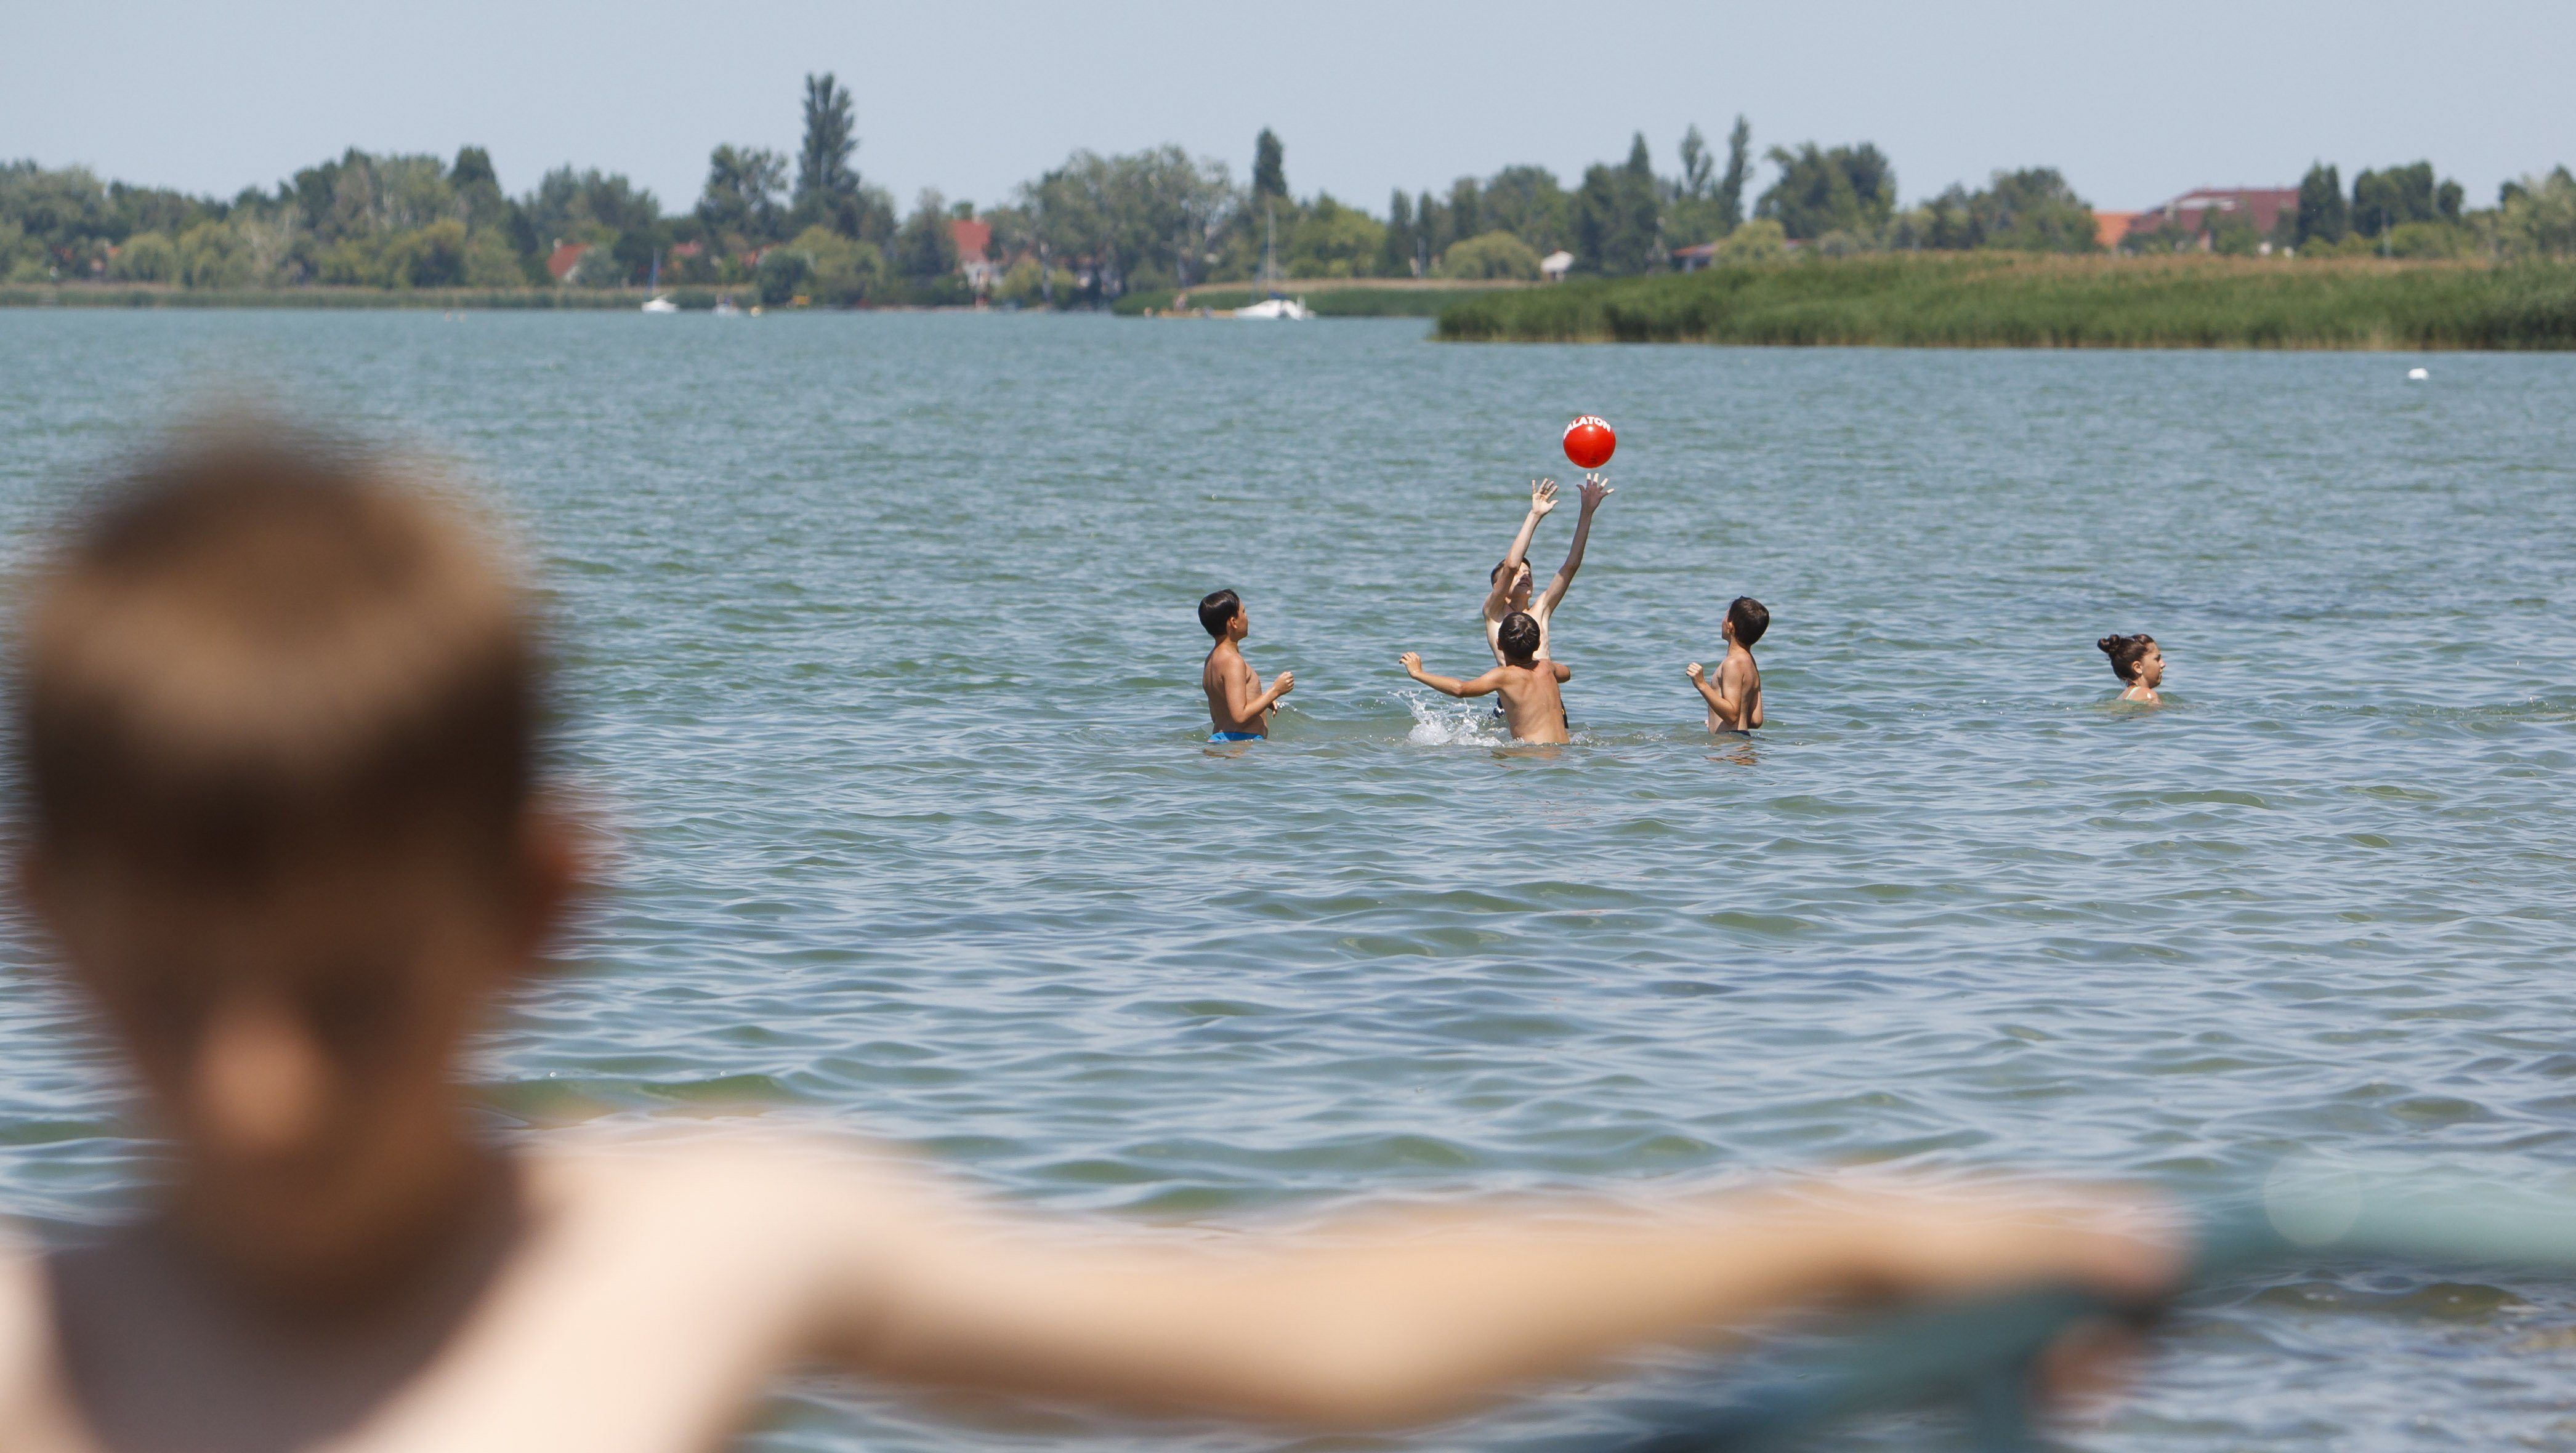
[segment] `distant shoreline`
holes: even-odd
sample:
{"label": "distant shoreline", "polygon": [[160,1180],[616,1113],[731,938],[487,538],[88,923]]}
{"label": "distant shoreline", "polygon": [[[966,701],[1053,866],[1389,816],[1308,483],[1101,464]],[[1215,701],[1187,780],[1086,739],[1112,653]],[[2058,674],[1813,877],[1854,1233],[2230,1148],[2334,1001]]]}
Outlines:
{"label": "distant shoreline", "polygon": [[[227,308],[580,311],[635,310],[656,293],[640,289],[523,288],[519,289],[390,289],[327,285],[250,289],[192,289],[169,285],[118,283],[78,283],[42,285],[0,285],[0,307],[88,309],[218,309]],[[747,306],[751,289],[731,289]],[[712,291],[704,306],[714,305]]]}
{"label": "distant shoreline", "polygon": [[[674,286],[660,289],[543,287],[500,289],[394,289],[337,285],[236,289],[192,289],[169,284],[81,283],[0,285],[0,308],[129,309],[281,309],[445,311],[634,311],[650,298],[667,295],[686,312],[710,309],[725,295],[747,310],[757,302],[757,289],[749,284],[728,287]],[[1514,281],[1363,279],[1281,279],[1278,290],[1289,296],[1354,293],[1420,298],[1420,305],[1318,309],[1326,313],[1431,316],[1450,300],[1530,285]],[[1261,293],[1258,281],[1201,285],[1188,291],[1214,299],[1208,306],[1232,307]],[[1170,289],[1126,294],[1112,309],[1131,316],[1146,306],[1170,307]],[[862,306],[855,311],[973,311],[969,307]],[[769,311],[844,311],[836,308],[779,306]]]}
{"label": "distant shoreline", "polygon": [[[128,282],[77,282],[0,286],[0,308],[133,309],[225,309],[234,308],[382,310],[585,311],[638,310],[650,297],[667,296],[686,312],[712,309],[721,295],[747,310],[757,302],[756,286],[676,285],[660,289],[547,287],[394,289],[316,284],[272,288],[210,289]],[[1375,306],[1345,300],[1317,310],[1327,315],[1434,316],[1442,306],[1462,298],[1538,285],[1519,281],[1391,278],[1280,279],[1277,291],[1293,297],[1340,294],[1387,295]],[[1186,290],[1193,306],[1232,308],[1263,294],[1265,285],[1255,280],[1198,285]],[[1115,301],[1110,310],[1133,317],[1149,306],[1159,311],[1172,307],[1173,289],[1132,292]],[[853,311],[973,311],[966,306],[862,305]],[[769,311],[845,311],[837,308],[778,306]]]}

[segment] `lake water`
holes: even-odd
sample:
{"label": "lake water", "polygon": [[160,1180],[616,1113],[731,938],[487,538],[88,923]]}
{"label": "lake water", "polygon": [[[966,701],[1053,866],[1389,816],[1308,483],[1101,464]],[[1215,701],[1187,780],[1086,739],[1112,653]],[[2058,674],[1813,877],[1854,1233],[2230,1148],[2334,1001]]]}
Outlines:
{"label": "lake water", "polygon": [[[620,825],[622,861],[569,975],[538,990],[489,1051],[495,1103],[529,1121],[767,1109],[913,1142],[996,1194],[1069,1210],[1185,1219],[1308,1214],[1358,1199],[1622,1183],[1684,1186],[1845,1161],[2150,1176],[2196,1196],[2242,1193],[2287,1156],[2381,1157],[2552,1181],[2576,1164],[2572,606],[2576,596],[2576,358],[1456,347],[1403,320],[1274,327],[1031,316],[473,316],[0,312],[0,522],[15,550],[81,474],[183,409],[235,388],[464,461],[522,525],[560,602],[576,708],[565,751]],[[2206,1297],[2092,1448],[2565,1446],[2576,1439],[2576,1287],[2504,1274],[2444,1289],[2399,1270],[2247,1283]],[[1576,412],[1617,425],[1616,488],[1556,629],[1576,744],[1505,750],[1475,713],[1410,685],[1396,654],[1463,674],[1483,659],[1476,609],[1495,561]],[[98,1061],[14,929],[0,939],[0,1213],[95,1218],[136,1151]],[[794,1388],[754,1443],[763,1449],[1172,1446],[1032,1415],[967,1429],[824,1382]],[[1247,596],[1255,666],[1298,674],[1274,742],[1207,748],[1195,599],[1222,584]],[[1767,602],[1766,728],[1755,743],[1711,740],[1681,666],[1720,658],[1719,616],[1738,592]],[[1528,1444],[1620,1426],[1643,1383],[1612,1381],[1402,1441],[1401,1447]],[[2165,710],[2121,709],[2096,636],[2151,631],[2170,659]],[[1532,552],[1543,574],[1565,548],[1570,502]],[[1182,1429],[1192,1447],[1261,1442]]]}

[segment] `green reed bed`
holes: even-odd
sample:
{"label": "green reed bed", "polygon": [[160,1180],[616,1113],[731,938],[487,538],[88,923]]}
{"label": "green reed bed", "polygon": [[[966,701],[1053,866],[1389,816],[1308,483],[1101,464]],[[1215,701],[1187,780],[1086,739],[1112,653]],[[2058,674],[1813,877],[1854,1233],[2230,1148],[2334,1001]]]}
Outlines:
{"label": "green reed bed", "polygon": [[2477,265],[2213,258],[2059,258],[1909,255],[1799,261],[1627,279],[1582,281],[1458,302],[1440,313],[1436,337],[1451,341],[1606,341],[1845,346],[2373,349],[2563,349],[2576,347],[2576,265],[2538,264],[2504,268]]}

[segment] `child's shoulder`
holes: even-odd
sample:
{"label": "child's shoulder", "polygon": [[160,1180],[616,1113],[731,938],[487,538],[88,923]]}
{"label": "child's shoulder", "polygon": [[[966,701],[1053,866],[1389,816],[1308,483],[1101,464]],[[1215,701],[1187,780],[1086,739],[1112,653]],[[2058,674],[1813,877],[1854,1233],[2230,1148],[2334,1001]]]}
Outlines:
{"label": "child's shoulder", "polygon": [[727,1240],[765,1226],[785,1235],[816,1215],[834,1219],[869,1210],[900,1217],[943,1198],[934,1179],[891,1152],[860,1142],[814,1134],[744,1132],[737,1127],[724,1132],[660,1129],[631,1133],[576,1131],[554,1136],[544,1148],[520,1156],[532,1202],[585,1219],[599,1217],[723,1228]]}

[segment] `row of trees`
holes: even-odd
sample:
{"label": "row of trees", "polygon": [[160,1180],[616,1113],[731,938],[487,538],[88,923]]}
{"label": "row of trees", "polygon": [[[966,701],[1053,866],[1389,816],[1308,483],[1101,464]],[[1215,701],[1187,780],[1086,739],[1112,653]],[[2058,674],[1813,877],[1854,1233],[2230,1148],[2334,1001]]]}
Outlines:
{"label": "row of trees", "polygon": [[[771,301],[965,301],[964,261],[1002,298],[1069,304],[1100,302],[1129,290],[1253,278],[1271,257],[1285,277],[1536,278],[1547,254],[1567,252],[1577,273],[1620,276],[1672,267],[1676,250],[1712,243],[1717,262],[1778,258],[1796,243],[1826,254],[1908,249],[2095,250],[2093,210],[2053,168],[1996,172],[1983,187],[1952,186],[1913,207],[1900,207],[1894,166],[1875,145],[1770,147],[1773,182],[1752,199],[1753,131],[1737,116],[1720,153],[1694,125],[1678,141],[1675,171],[1660,173],[1641,133],[1621,161],[1591,164],[1570,189],[1549,168],[1523,164],[1390,198],[1382,218],[1324,193],[1293,195],[1280,138],[1261,132],[1249,183],[1238,186],[1225,165],[1171,146],[1112,157],[1081,150],[984,211],[924,190],[906,213],[858,172],[854,97],[830,73],[805,78],[802,143],[793,155],[733,143],[715,147],[695,206],[670,216],[651,192],[618,175],[559,166],[522,197],[504,194],[485,150],[468,145],[452,159],[349,151],[267,191],[251,187],[227,202],[20,163],[0,166],[0,280],[123,279],[216,288],[329,283],[393,287],[631,286],[647,280],[753,288]],[[2333,165],[2312,168],[2273,237],[2221,215],[2199,233],[2134,232],[2121,246],[2256,251],[2267,242],[2305,254],[2576,256],[2576,184],[2565,169],[2507,185],[2495,209],[2467,211],[2462,187],[2421,163],[2359,173],[2347,194]],[[952,223],[964,217],[988,224],[986,257],[960,259]]]}
{"label": "row of trees", "polygon": [[2011,248],[2080,252],[2094,248],[2092,210],[2053,169],[1998,173],[1984,189],[1953,186],[1917,208],[1899,209],[1895,171],[1874,144],[1769,148],[1774,181],[1746,206],[1752,171],[1752,128],[1740,115],[1728,134],[1723,164],[1695,125],[1679,141],[1675,174],[1658,174],[1644,136],[1635,136],[1624,162],[1592,164],[1571,192],[1542,167],[1511,167],[1483,181],[1462,177],[1443,198],[1424,191],[1410,206],[1401,192],[1390,201],[1386,266],[1454,276],[1535,275],[1541,256],[1563,249],[1579,274],[1624,275],[1670,267],[1676,250],[1714,243],[1716,261],[1781,257],[1793,242],[1836,253],[1892,248]]}
{"label": "row of trees", "polygon": [[2566,167],[2504,183],[2494,208],[2467,208],[2465,189],[2456,180],[2440,179],[2429,160],[2358,173],[2347,193],[2336,165],[2318,162],[2302,178],[2294,206],[2282,209],[2268,230],[2258,230],[2251,218],[2227,212],[2206,212],[2188,227],[2169,221],[2153,229],[2134,229],[2120,245],[2132,252],[2203,250],[2239,254],[2286,250],[2311,258],[2378,256],[2413,259],[2476,258],[2504,261],[2576,258],[2576,179]]}
{"label": "row of trees", "polygon": [[2491,256],[2506,259],[2576,256],[2576,180],[2563,165],[2542,176],[2505,182],[2494,209],[2464,210],[2465,193],[2458,181],[2438,178],[2429,161],[2409,165],[2357,172],[2347,195],[2336,166],[2319,162],[2301,181],[2297,210],[2277,230],[2304,255],[2374,254],[2401,257]]}
{"label": "row of trees", "polygon": [[[123,280],[215,287],[346,284],[390,287],[632,286],[660,273],[671,280],[766,284],[787,268],[759,269],[780,244],[800,238],[798,284],[821,272],[859,276],[852,295],[906,263],[930,278],[953,273],[956,261],[943,216],[906,230],[882,190],[865,185],[850,162],[856,146],[853,97],[830,74],[806,78],[804,143],[793,159],[729,144],[714,149],[704,192],[691,212],[667,216],[658,198],[624,176],[564,165],[549,172],[524,196],[505,195],[484,148],[464,146],[453,159],[348,151],[268,190],[250,187],[228,201],[102,181],[83,168],[46,169],[29,160],[0,166],[0,281]],[[927,260],[903,251],[903,240],[934,239]]]}

